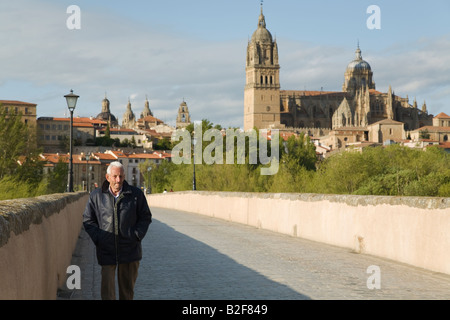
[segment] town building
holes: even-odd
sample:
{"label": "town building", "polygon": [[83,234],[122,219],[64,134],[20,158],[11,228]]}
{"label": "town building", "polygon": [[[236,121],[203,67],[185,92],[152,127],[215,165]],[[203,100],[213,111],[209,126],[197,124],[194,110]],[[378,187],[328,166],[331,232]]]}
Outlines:
{"label": "town building", "polygon": [[[63,153],[69,149],[70,131],[70,118],[42,117],[37,119],[37,138],[38,146],[43,148],[44,152],[48,152],[53,153],[58,152]],[[107,121],[97,119],[99,118],[75,117],[73,119],[73,135],[74,145],[81,146],[93,146],[97,136],[96,132],[102,128],[107,127]]]}
{"label": "town building", "polygon": [[183,100],[178,109],[178,111],[176,121],[176,128],[179,129],[187,127],[191,122],[191,120],[188,107],[186,102]]}
{"label": "town building", "polygon": [[416,100],[411,105],[408,97],[404,98],[396,95],[390,86],[387,92],[377,91],[373,76],[373,71],[369,63],[363,59],[362,52],[358,44],[354,58],[347,66],[344,73],[344,82],[342,86],[342,91],[330,91],[282,90],[280,82],[280,68],[278,44],[266,26],[266,22],[262,6],[256,29],[248,43],[246,61],[246,77],[244,93],[244,130],[259,129],[278,129],[282,131],[303,132],[316,137],[323,137],[324,144],[333,149],[344,147],[350,143],[374,142],[383,143],[383,139],[401,139],[405,137],[405,132],[432,125],[433,116],[427,112],[427,107],[425,102],[420,110]]}
{"label": "town building", "polygon": [[22,121],[31,127],[35,128],[36,126],[37,108],[37,104],[19,101],[11,100],[0,100],[0,105],[4,110],[7,115],[13,113],[22,115]]}
{"label": "town building", "polygon": [[[129,184],[137,187],[144,188],[144,182],[147,177],[147,172],[140,172],[139,164],[146,162],[154,166],[159,166],[164,161],[171,161],[171,154],[163,152],[139,153],[127,153],[120,150],[109,150],[105,152],[97,152],[73,154],[72,158],[73,168],[74,190],[92,190],[101,186],[106,178],[107,168],[111,162],[117,161],[123,164],[125,173],[125,178]],[[44,164],[44,173],[50,173],[60,161],[65,164],[69,164],[69,154],[53,153],[44,153],[40,156]]]}

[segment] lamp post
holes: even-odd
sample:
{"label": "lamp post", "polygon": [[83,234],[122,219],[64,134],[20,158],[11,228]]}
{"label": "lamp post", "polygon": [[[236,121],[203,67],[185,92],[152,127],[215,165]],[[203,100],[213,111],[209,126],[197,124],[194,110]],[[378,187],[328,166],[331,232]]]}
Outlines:
{"label": "lamp post", "polygon": [[87,176],[87,191],[89,194],[89,188],[90,190],[89,183],[90,168],[89,166],[90,154],[87,154],[86,157],[87,166],[86,170]]}
{"label": "lamp post", "polygon": [[69,165],[68,184],[67,188],[67,192],[73,192],[73,167],[72,150],[73,128],[73,112],[76,106],[77,100],[80,96],[73,94],[73,89],[69,92],[71,93],[64,96],[66,99],[67,105],[70,112],[70,148]]}
{"label": "lamp post", "polygon": [[197,140],[196,142],[196,138],[193,138],[193,168],[193,191],[196,191],[196,184],[195,167],[195,147]]}
{"label": "lamp post", "polygon": [[150,175],[151,167],[150,165],[147,169],[147,181],[148,181],[147,185],[147,189],[146,193],[148,194],[151,194],[151,190]]}

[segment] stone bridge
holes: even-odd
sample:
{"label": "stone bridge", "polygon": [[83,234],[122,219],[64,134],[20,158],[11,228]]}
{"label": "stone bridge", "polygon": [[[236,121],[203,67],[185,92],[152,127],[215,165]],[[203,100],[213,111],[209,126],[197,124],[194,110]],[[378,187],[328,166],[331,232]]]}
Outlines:
{"label": "stone bridge", "polygon": [[[450,198],[355,196],[307,194],[269,194],[188,191],[147,196],[155,220],[143,242],[144,256],[140,269],[135,298],[143,300],[178,299],[367,299],[449,299],[450,292]],[[86,193],[52,195],[29,199],[0,201],[0,299],[99,299],[99,270],[95,260],[95,250],[82,227],[82,213],[88,198]],[[66,287],[67,269],[71,265],[80,265],[82,284],[81,290],[70,290]],[[370,278],[373,272],[374,286],[381,268],[381,288],[371,288]]]}

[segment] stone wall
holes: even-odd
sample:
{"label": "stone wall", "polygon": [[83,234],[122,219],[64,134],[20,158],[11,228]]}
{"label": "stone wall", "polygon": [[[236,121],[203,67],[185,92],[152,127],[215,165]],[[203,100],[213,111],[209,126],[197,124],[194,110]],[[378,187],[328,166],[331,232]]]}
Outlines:
{"label": "stone wall", "polygon": [[67,276],[66,272],[72,257],[72,253],[75,248],[82,225],[82,215],[88,199],[88,193],[72,193],[70,194],[57,194],[32,198],[0,201],[0,299],[38,300],[43,299],[56,299],[57,289],[63,285]]}
{"label": "stone wall", "polygon": [[161,194],[147,195],[150,207],[161,207],[197,213],[303,238],[347,248],[356,253],[370,254],[438,272],[450,274],[450,198],[406,197],[340,195],[306,194],[275,194],[189,191]]}

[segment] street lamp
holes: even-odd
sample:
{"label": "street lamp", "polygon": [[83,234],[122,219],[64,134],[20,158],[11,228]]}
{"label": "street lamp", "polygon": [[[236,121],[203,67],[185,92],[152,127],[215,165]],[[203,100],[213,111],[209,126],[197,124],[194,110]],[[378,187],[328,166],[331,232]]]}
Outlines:
{"label": "street lamp", "polygon": [[147,179],[148,183],[147,184],[147,188],[146,192],[147,194],[151,194],[151,190],[150,177],[150,172],[152,168],[150,165],[147,169]]}
{"label": "street lamp", "polygon": [[87,191],[89,194],[89,182],[90,168],[89,166],[90,154],[87,154],[86,157],[87,166],[86,170],[87,176]]}
{"label": "street lamp", "polygon": [[73,89],[69,92],[71,93],[64,96],[66,99],[68,108],[70,112],[70,148],[69,167],[68,184],[67,188],[67,192],[73,192],[73,167],[72,150],[73,128],[73,112],[76,106],[77,100],[80,96],[73,94]]}
{"label": "street lamp", "polygon": [[196,142],[196,138],[193,138],[193,168],[193,191],[196,191],[196,184],[195,167],[195,147],[197,140]]}

